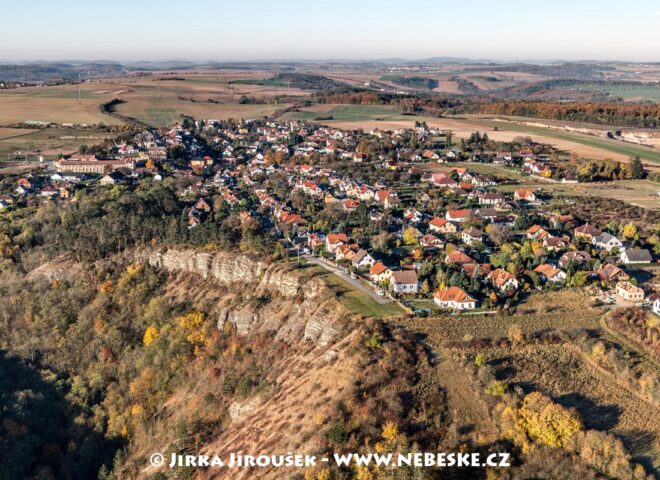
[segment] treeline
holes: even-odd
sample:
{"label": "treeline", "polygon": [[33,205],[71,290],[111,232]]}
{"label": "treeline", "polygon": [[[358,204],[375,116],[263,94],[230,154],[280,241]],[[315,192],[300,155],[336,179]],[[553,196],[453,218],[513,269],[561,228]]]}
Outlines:
{"label": "treeline", "polygon": [[[657,128],[660,124],[660,104],[584,102],[503,101],[494,101],[476,96],[459,96],[420,94],[407,95],[378,92],[361,89],[337,89],[316,94],[314,98],[318,103],[370,105],[394,105],[409,113],[424,113],[436,116],[466,113],[476,113],[494,115],[505,115],[590,123],[645,128]],[[468,85],[461,83],[461,87],[474,94]]]}
{"label": "treeline", "polygon": [[432,90],[438,87],[439,84],[437,80],[431,78],[415,76],[386,75],[385,75],[381,77],[381,80],[388,81],[401,85],[413,88],[425,90]]}
{"label": "treeline", "polygon": [[52,206],[39,209],[38,214],[29,217],[21,222],[0,222],[0,252],[13,252],[8,256],[16,259],[27,256],[36,247],[42,247],[51,256],[69,252],[78,261],[95,261],[136,246],[147,245],[156,242],[202,246],[212,245],[224,249],[238,248],[263,253],[273,253],[275,242],[270,233],[262,233],[258,222],[242,223],[238,216],[242,208],[248,208],[249,204],[231,207],[224,202],[216,202],[216,208],[211,218],[192,229],[188,229],[187,203],[179,200],[172,186],[165,184],[141,185],[132,191],[125,187],[116,187],[111,190],[78,193],[75,201],[62,208]]}
{"label": "treeline", "polygon": [[508,101],[484,103],[480,104],[476,113],[530,117],[557,120],[595,123],[609,125],[617,125],[644,128],[655,128],[660,126],[660,105],[656,104],[573,102],[568,103],[552,102]]}
{"label": "treeline", "polygon": [[390,105],[399,106],[404,112],[411,113],[425,113],[439,116],[444,113],[458,113],[468,100],[455,97],[431,95],[406,95],[371,91],[362,89],[338,89],[333,91],[318,93],[314,97],[318,103],[329,104],[379,105]]}

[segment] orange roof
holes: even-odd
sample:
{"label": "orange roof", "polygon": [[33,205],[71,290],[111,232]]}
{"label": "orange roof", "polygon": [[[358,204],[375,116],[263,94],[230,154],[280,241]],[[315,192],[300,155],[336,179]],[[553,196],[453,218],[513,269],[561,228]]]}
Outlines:
{"label": "orange roof", "polygon": [[516,278],[504,269],[499,268],[494,270],[488,275],[488,279],[497,287],[501,287],[505,284],[510,280]]}
{"label": "orange roof", "polygon": [[470,214],[470,210],[468,209],[459,209],[455,210],[448,210],[447,214],[451,217],[454,218],[464,218],[469,216]]}
{"label": "orange roof", "polygon": [[447,223],[447,220],[443,218],[434,217],[430,222],[429,220],[429,225],[431,225],[439,228],[443,226]]}
{"label": "orange roof", "polygon": [[464,291],[460,287],[452,286],[447,288],[439,290],[434,293],[434,297],[443,302],[447,302],[451,301],[461,303],[475,302],[475,300],[471,297]]}
{"label": "orange roof", "polygon": [[447,262],[450,263],[464,264],[467,263],[474,263],[474,260],[463,252],[456,250],[447,255]]}
{"label": "orange roof", "polygon": [[370,269],[370,274],[373,275],[379,275],[387,271],[387,267],[381,262],[376,262]]}
{"label": "orange roof", "polygon": [[337,234],[333,233],[327,236],[327,240],[329,244],[335,244],[341,242],[347,243],[348,241],[347,235],[342,233]]}
{"label": "orange roof", "polygon": [[554,266],[549,264],[544,264],[537,266],[533,271],[542,275],[547,278],[551,278],[558,274],[561,270]]}

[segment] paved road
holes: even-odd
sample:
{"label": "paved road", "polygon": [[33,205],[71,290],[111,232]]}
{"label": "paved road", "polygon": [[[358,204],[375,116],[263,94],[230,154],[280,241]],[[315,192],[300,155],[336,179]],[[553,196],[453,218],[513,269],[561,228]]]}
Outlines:
{"label": "paved road", "polygon": [[353,278],[336,267],[332,266],[316,257],[309,256],[305,256],[306,262],[318,265],[333,273],[368,295],[377,303],[381,305],[385,304],[392,303],[392,300],[384,296],[378,296],[371,287],[358,279]]}

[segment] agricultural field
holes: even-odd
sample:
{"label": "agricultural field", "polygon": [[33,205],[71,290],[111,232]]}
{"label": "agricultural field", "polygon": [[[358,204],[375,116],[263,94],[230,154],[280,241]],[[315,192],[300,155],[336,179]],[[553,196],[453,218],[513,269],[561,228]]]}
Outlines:
{"label": "agricultural field", "polygon": [[116,96],[116,92],[102,90],[95,88],[95,84],[85,84],[81,86],[80,102],[78,102],[78,91],[76,85],[65,85],[53,87],[29,87],[16,89],[0,90],[0,125],[8,125],[30,121],[60,123],[89,124],[97,124],[101,123],[109,125],[122,123],[120,121],[102,113],[99,108],[101,104],[110,100]]}
{"label": "agricultural field", "polygon": [[[20,135],[0,138],[0,161],[16,158],[24,159],[27,154],[29,160],[35,160],[37,156],[41,155],[48,159],[54,158],[61,154],[68,154],[75,153],[81,145],[85,144],[89,145],[101,142],[107,138],[114,138],[113,133],[95,128],[76,129],[70,128],[47,128],[38,130],[16,129],[26,133]],[[6,129],[0,129],[1,134]]]}
{"label": "agricultural field", "polygon": [[323,104],[302,108],[297,111],[288,112],[283,118],[292,120],[315,121],[326,124],[331,124],[337,126],[344,124],[349,124],[355,122],[379,122],[404,121],[409,119],[413,122],[418,117],[407,116],[403,115],[397,108],[392,106],[370,105],[344,105]]}
{"label": "agricultural field", "polygon": [[660,85],[615,85],[593,84],[577,84],[573,85],[564,85],[558,90],[576,90],[581,92],[598,93],[605,93],[612,98],[621,98],[625,101],[652,101],[656,102],[660,101]]}
{"label": "agricultural field", "polygon": [[[538,126],[524,125],[512,121],[487,119],[476,116],[465,119],[477,127],[496,128],[499,130],[491,137],[499,141],[498,135],[507,132],[517,135],[530,135],[534,140],[552,144],[563,150],[576,152],[582,157],[596,159],[609,158],[621,161],[626,161],[632,156],[639,155],[641,159],[651,164],[660,165],[660,150],[652,148],[599,137]],[[490,137],[492,132],[485,129]]]}
{"label": "agricultural field", "polygon": [[13,128],[4,128],[0,127],[0,141],[12,138],[21,136],[28,135],[35,132],[35,129]]}
{"label": "agricultural field", "polygon": [[78,85],[68,85],[49,87],[32,87],[0,91],[0,126],[29,121],[82,124],[102,124],[110,125],[123,123],[121,119],[102,112],[99,106],[114,99],[120,99],[123,103],[116,106],[116,112],[154,126],[170,125],[181,120],[181,115],[191,115],[200,118],[226,119],[231,118],[254,118],[269,115],[289,105],[283,104],[242,104],[238,102],[242,95],[263,99],[286,94],[303,96],[309,93],[298,89],[278,86],[239,84],[229,84],[234,80],[245,80],[261,78],[268,72],[233,72],[228,75],[220,73],[212,74],[191,74],[184,76],[125,78],[84,82],[80,87],[80,102],[78,102]]}

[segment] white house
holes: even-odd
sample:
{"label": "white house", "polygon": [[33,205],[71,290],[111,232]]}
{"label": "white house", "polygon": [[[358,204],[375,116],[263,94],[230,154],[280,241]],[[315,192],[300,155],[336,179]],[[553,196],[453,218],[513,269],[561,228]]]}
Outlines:
{"label": "white house", "polygon": [[434,301],[438,307],[459,310],[470,310],[476,308],[476,301],[460,288],[455,286],[452,286],[447,288],[439,290],[434,293]]}
{"label": "white house", "polygon": [[620,255],[621,262],[625,264],[652,263],[652,257],[648,250],[644,249],[633,248],[629,248],[622,252]]}
{"label": "white house", "polygon": [[592,244],[598,248],[601,249],[607,250],[608,252],[615,248],[622,250],[623,248],[623,243],[616,237],[607,232],[604,232],[592,238]]}
{"label": "white house", "polygon": [[355,254],[352,259],[353,266],[357,269],[370,268],[375,263],[375,259],[364,249],[359,249]]}
{"label": "white house", "polygon": [[652,310],[656,315],[660,316],[660,294],[659,294],[652,297],[653,299]]}
{"label": "white house", "polygon": [[462,241],[467,245],[473,246],[478,243],[483,241],[484,233],[480,230],[476,228],[470,228],[462,231]]}
{"label": "white house", "polygon": [[390,282],[390,290],[396,293],[417,293],[419,288],[419,283],[417,275],[414,270],[404,270],[402,271],[396,271],[392,272]]}

